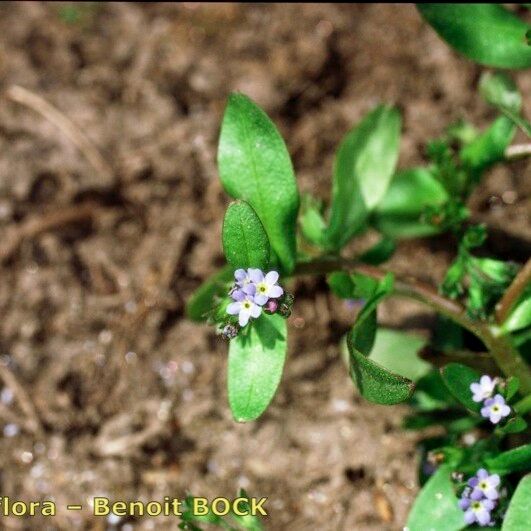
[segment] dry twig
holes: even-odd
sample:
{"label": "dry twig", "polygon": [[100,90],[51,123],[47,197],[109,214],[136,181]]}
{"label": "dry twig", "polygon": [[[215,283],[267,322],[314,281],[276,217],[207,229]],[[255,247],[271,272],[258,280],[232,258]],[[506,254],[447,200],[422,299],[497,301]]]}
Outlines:
{"label": "dry twig", "polygon": [[87,136],[68,118],[60,111],[42,97],[21,86],[15,85],[9,88],[6,92],[6,97],[11,100],[27,107],[38,113],[63,132],[80,151],[97,172],[108,179],[112,177],[113,171],[111,167]]}

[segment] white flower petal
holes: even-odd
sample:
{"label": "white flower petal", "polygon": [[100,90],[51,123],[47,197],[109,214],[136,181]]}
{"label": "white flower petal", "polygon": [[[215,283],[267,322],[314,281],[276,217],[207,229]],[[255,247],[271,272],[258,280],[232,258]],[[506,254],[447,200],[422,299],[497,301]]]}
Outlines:
{"label": "white flower petal", "polygon": [[271,298],[279,298],[284,292],[284,291],[280,286],[276,285],[270,288],[268,294]]}
{"label": "white flower petal", "polygon": [[278,281],[279,275],[280,274],[276,271],[271,271],[266,274],[265,279],[266,283],[270,285],[274,285]]}

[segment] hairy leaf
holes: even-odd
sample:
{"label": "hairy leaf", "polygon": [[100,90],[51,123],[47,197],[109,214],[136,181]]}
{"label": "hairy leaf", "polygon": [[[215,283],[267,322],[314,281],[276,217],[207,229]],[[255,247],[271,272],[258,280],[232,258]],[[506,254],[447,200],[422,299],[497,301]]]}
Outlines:
{"label": "hairy leaf", "polygon": [[227,193],[233,197],[247,201],[254,209],[261,221],[268,236],[271,247],[277,256],[284,272],[288,273],[293,270],[296,258],[296,221],[299,204],[299,196],[291,161],[284,142],[276,128],[266,114],[246,96],[239,94],[231,94],[224,114],[219,144],[218,163],[221,180]]}
{"label": "hairy leaf", "polygon": [[280,382],[287,349],[287,332],[286,321],[278,314],[263,314],[249,328],[246,334],[242,333],[230,342],[228,368],[228,391],[230,407],[235,420],[242,422],[254,420],[264,412],[272,399]]}
{"label": "hairy leaf", "polygon": [[376,336],[376,311],[378,303],[392,291],[392,277],[386,277],[379,285],[377,291],[367,302],[359,314],[352,328],[347,336],[347,343],[349,354],[351,376],[363,397],[372,402],[383,404],[395,404],[405,401],[413,394],[414,384],[411,380],[393,372],[368,357],[373,348]]}
{"label": "hairy leaf", "polygon": [[238,201],[229,205],[224,218],[222,234],[223,248],[227,260],[234,269],[243,268],[258,268],[264,270],[268,268],[270,253],[270,245],[267,235],[259,218],[251,206],[244,201]]}
{"label": "hairy leaf", "polygon": [[526,68],[531,66],[531,48],[525,43],[525,34],[530,29],[528,25],[499,4],[464,4],[417,4],[418,9],[423,17],[448,44],[472,60],[484,65],[502,68]]}

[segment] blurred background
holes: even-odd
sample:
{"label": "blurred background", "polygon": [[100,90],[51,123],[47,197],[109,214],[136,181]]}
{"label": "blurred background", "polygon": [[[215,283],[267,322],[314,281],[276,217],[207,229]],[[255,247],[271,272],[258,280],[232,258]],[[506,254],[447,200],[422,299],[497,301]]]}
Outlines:
{"label": "blurred background", "polygon": [[[240,426],[231,419],[225,389],[226,346],[209,327],[193,324],[184,318],[184,303],[193,290],[223,262],[219,238],[223,213],[228,201],[220,186],[215,161],[219,124],[228,93],[241,90],[265,109],[281,129],[295,164],[300,188],[328,199],[333,153],[343,135],[377,102],[392,102],[402,110],[404,121],[399,167],[423,163],[425,141],[442,134],[445,126],[462,117],[484,127],[495,114],[476,94],[481,68],[452,52],[421,19],[413,5],[73,3],[3,2],[0,6],[0,440],[0,493],[17,500],[56,500],[59,515],[54,519],[1,517],[3,529],[176,529],[178,518],[93,518],[87,500],[96,495],[129,500],[158,500],[167,495],[233,496],[241,486],[254,496],[268,496],[267,529],[391,530],[402,527],[417,487],[417,434],[400,431],[405,408],[370,405],[357,396],[336,346],[356,314],[326,292],[324,280],[304,280],[292,285],[298,300],[291,320],[290,356],[279,394],[259,421]],[[493,253],[518,260],[519,242],[531,240],[529,163],[521,162],[491,171],[470,202],[475,218],[487,222],[493,231]],[[453,254],[452,242],[445,238],[402,243],[390,266],[433,282],[440,281]],[[432,317],[413,302],[385,301],[379,318],[387,325],[428,333]],[[524,113],[530,114],[531,75],[523,71],[514,77],[524,97]],[[83,512],[66,512],[67,503],[84,503]]]}

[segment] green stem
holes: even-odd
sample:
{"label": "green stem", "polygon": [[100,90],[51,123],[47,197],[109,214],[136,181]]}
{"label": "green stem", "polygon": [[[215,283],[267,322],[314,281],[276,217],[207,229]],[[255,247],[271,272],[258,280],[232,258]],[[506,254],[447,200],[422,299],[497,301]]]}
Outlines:
{"label": "green stem", "polygon": [[514,407],[515,412],[521,415],[531,412],[531,395],[528,395],[515,404]]}
{"label": "green stem", "polygon": [[[395,277],[394,294],[417,300],[426,304],[438,312],[449,318],[481,339],[502,371],[507,376],[515,376],[519,378],[522,392],[526,394],[531,394],[531,370],[519,353],[512,345],[507,337],[496,334],[497,329],[491,329],[487,324],[475,321],[468,316],[465,308],[458,302],[440,295],[434,287],[411,277]],[[299,263],[296,268],[294,274],[299,275],[311,274],[316,275],[330,273],[336,271],[356,272],[379,280],[383,279],[388,272],[379,268],[338,257],[330,257],[307,262]]]}

